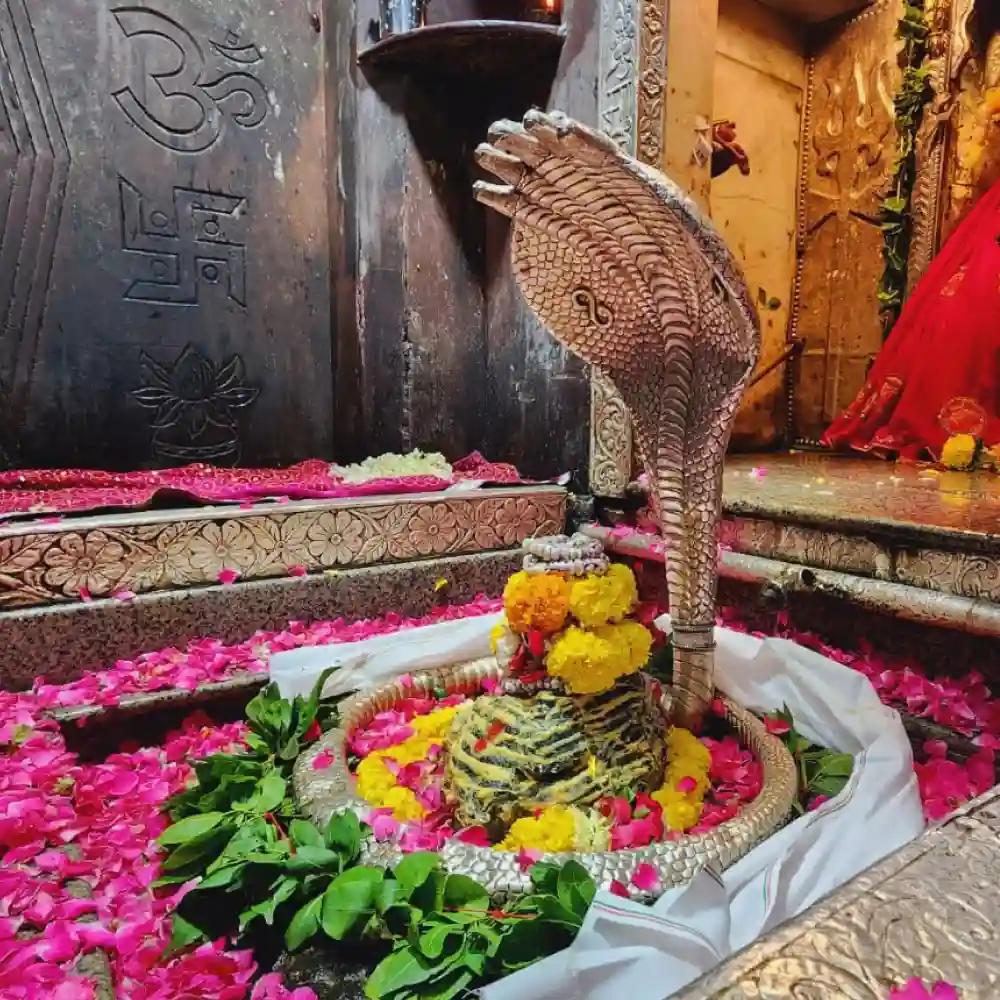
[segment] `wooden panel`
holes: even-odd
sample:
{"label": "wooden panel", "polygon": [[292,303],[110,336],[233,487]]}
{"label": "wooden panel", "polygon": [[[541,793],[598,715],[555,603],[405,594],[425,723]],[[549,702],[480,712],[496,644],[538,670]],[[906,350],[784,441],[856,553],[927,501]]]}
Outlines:
{"label": "wooden panel", "polygon": [[[524,302],[511,274],[508,221],[491,212],[486,220],[487,234],[486,272],[488,377],[488,420],[483,433],[490,454],[516,459],[530,475],[550,475],[555,471],[577,470],[579,483],[586,483],[589,445],[589,379],[584,365],[567,352],[539,323]],[[565,111],[584,122],[597,125],[598,4],[589,0],[574,0],[565,5],[563,18],[568,34],[548,106]]]}
{"label": "wooden panel", "polygon": [[254,0],[162,0],[154,5],[62,0],[56,17],[48,0],[6,0],[0,4],[0,202],[5,208],[0,246],[0,394],[7,461],[13,464],[133,467],[204,459],[269,464],[331,453],[330,320],[324,142],[325,118],[321,32],[303,5],[276,17]]}
{"label": "wooden panel", "polygon": [[[358,0],[355,31],[350,46],[339,40],[330,61],[337,65],[336,160],[339,189],[333,201],[356,227],[356,244],[346,234],[338,243],[336,280],[355,292],[356,312],[349,331],[338,330],[338,420],[349,429],[338,448],[338,458],[418,447],[439,450],[454,458],[475,448],[518,464],[527,474],[544,475],[584,466],[586,460],[588,389],[586,373],[536,322],[517,291],[509,268],[508,223],[473,201],[474,146],[485,139],[490,123],[500,117],[520,118],[531,106],[547,106],[555,78],[554,104],[595,122],[596,29],[586,3],[567,4],[568,35],[556,70],[557,46],[549,45],[525,71],[478,58],[467,46],[479,44],[472,34],[441,65],[356,65],[356,51],[371,44],[369,22],[377,16],[378,0]],[[346,27],[347,13],[332,9],[333,20]],[[357,255],[357,274],[351,273],[351,254]]]}
{"label": "wooden panel", "polygon": [[829,37],[820,47],[811,66],[806,147],[804,154],[802,219],[799,240],[801,290],[796,319],[798,333],[805,342],[794,399],[794,418],[798,437],[814,439],[856,395],[883,340],[876,290],[883,270],[881,232],[878,225],[880,199],[892,165],[896,138],[892,101],[899,79],[894,32],[902,9],[902,0],[882,0]]}
{"label": "wooden panel", "polygon": [[[801,117],[806,77],[805,43],[796,26],[752,0],[721,0],[715,65],[714,118],[737,121],[739,139],[750,155],[751,173],[747,178],[734,168],[711,182],[711,216],[740,261],[760,314],[763,338],[760,367],[764,368],[785,348],[791,307],[795,266],[794,242],[796,221]],[[784,414],[783,371],[780,367],[751,389],[738,412],[733,439],[734,447],[766,447],[777,442]]]}

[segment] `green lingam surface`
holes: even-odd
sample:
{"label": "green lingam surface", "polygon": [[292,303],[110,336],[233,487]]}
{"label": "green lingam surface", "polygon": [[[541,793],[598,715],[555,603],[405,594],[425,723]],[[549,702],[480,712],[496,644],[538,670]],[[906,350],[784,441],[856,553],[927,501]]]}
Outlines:
{"label": "green lingam surface", "polygon": [[479,697],[456,716],[451,732],[446,777],[446,793],[457,801],[457,820],[464,826],[484,825],[493,836],[501,836],[514,820],[551,804],[591,805],[604,796],[618,793],[625,789],[652,790],[661,784],[665,758],[665,721],[639,677],[631,677],[604,693],[590,696],[571,696],[543,690],[527,696],[500,695]]}

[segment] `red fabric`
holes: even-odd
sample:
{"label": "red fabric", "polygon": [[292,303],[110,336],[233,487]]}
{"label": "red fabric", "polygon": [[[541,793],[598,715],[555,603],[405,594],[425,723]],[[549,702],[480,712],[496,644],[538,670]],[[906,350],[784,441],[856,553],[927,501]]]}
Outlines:
{"label": "red fabric", "polygon": [[824,444],[910,460],[939,459],[944,442],[953,434],[968,433],[982,439],[988,447],[1000,442],[1000,191],[1000,181],[980,201],[947,242],[907,302],[862,391],[844,413],[833,422],[821,439]]}
{"label": "red fabric", "polygon": [[[134,509],[148,505],[160,493],[176,493],[187,499],[204,502],[247,502],[267,498],[341,498],[403,493],[432,492],[447,489],[454,482],[439,477],[425,476],[372,480],[358,484],[347,484],[330,473],[330,462],[313,459],[282,469],[229,469],[200,464],[165,470],[118,473],[95,470],[17,470],[0,473],[0,515],[55,513],[113,507]],[[480,481],[500,483],[522,483],[516,467],[503,463],[490,463],[476,452],[453,464],[454,481]]]}

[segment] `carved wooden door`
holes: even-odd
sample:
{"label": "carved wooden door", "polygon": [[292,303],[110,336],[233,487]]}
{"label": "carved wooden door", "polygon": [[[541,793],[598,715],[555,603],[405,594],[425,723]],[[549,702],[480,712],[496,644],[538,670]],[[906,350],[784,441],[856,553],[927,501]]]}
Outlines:
{"label": "carved wooden door", "polygon": [[304,0],[57,0],[0,0],[0,378],[3,460],[9,465],[135,467],[200,461],[271,464],[332,453],[332,380],[321,23]]}
{"label": "carved wooden door", "polygon": [[893,162],[896,137],[892,101],[899,77],[894,30],[902,10],[902,0],[878,0],[870,7],[841,26],[836,26],[810,61],[799,242],[799,292],[795,319],[798,335],[806,342],[793,395],[793,421],[799,439],[817,439],[836,415],[854,399],[883,340],[877,292],[882,271],[880,206]]}

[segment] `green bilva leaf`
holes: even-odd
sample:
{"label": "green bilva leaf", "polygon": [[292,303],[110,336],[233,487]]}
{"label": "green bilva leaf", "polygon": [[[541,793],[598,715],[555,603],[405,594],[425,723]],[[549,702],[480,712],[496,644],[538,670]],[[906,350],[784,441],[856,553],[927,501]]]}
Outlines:
{"label": "green bilva leaf", "polygon": [[821,758],[818,771],[821,775],[829,776],[850,777],[853,770],[853,756],[847,753],[827,752]]}
{"label": "green bilva leaf", "polygon": [[159,837],[157,841],[161,846],[171,846],[181,844],[202,836],[212,830],[220,824],[224,818],[225,814],[221,812],[209,812],[188,817],[168,827]]}
{"label": "green bilva leaf", "polygon": [[514,924],[505,934],[498,951],[498,956],[504,972],[512,972],[530,965],[566,946],[572,941],[573,933],[542,921],[524,921]]}
{"label": "green bilva leaf", "polygon": [[276,772],[272,771],[264,776],[256,785],[251,795],[235,805],[238,811],[262,814],[276,811],[283,801],[287,790],[287,780]]}
{"label": "green bilva leaf", "polygon": [[381,1000],[409,987],[424,983],[437,971],[438,967],[409,946],[405,946],[401,949],[393,952],[380,962],[369,977],[365,985],[365,995],[373,1000]]}
{"label": "green bilva leaf", "polygon": [[275,884],[267,898],[242,911],[239,916],[239,928],[241,932],[257,919],[262,918],[268,926],[272,926],[278,906],[292,897],[297,890],[299,885],[298,879],[290,877],[284,877]]}
{"label": "green bilva leaf", "polygon": [[309,871],[326,871],[332,873],[339,873],[342,868],[341,854],[321,846],[317,847],[304,845],[297,848],[296,853],[287,859],[285,867],[290,871],[300,872]]}
{"label": "green bilva leaf", "polygon": [[228,887],[239,880],[248,866],[245,861],[231,863],[216,869],[206,876],[196,887],[200,891]]}
{"label": "green bilva leaf", "polygon": [[335,671],[337,667],[330,667],[322,672],[302,708],[296,729],[296,735],[300,738],[306,733],[316,719],[322,696],[322,692],[328,679]]}
{"label": "green bilva leaf", "polygon": [[168,948],[168,954],[172,954],[190,945],[207,939],[206,934],[175,910],[171,918],[172,923],[171,938]]}
{"label": "green bilva leaf", "polygon": [[418,942],[419,951],[427,958],[436,959],[440,957],[445,950],[445,946],[451,938],[455,946],[459,945],[463,939],[464,933],[461,927],[454,925],[437,925],[420,935]]}
{"label": "green bilva leaf", "polygon": [[460,968],[455,968],[425,986],[419,987],[413,994],[421,1000],[450,1000],[467,995],[467,988],[474,977],[470,971]]}
{"label": "green bilva leaf", "polygon": [[331,882],[324,893],[321,920],[322,929],[333,939],[341,940],[353,929],[368,919],[374,911],[374,904],[385,875],[382,870],[364,866],[359,866],[346,871]]}
{"label": "green bilva leaf", "polygon": [[383,914],[395,905],[401,894],[401,888],[398,882],[394,879],[387,878],[381,885],[375,900],[376,910],[381,914]]}
{"label": "green bilva leaf", "polygon": [[361,842],[361,829],[360,822],[356,814],[350,810],[332,816],[328,824],[324,837],[326,846],[340,854],[346,864],[353,862],[359,854]]}
{"label": "green bilva leaf", "polygon": [[447,876],[444,887],[444,901],[445,907],[463,910],[480,910],[485,912],[489,907],[489,895],[486,889],[479,883],[466,875],[452,874]]}
{"label": "green bilva leaf", "polygon": [[596,886],[593,879],[584,867],[575,861],[570,861],[562,866],[557,879],[557,897],[561,903],[578,917],[581,923],[596,893]]}
{"label": "green bilva leaf", "polygon": [[291,951],[296,951],[308,940],[312,938],[320,929],[320,920],[323,901],[323,896],[319,895],[307,903],[297,911],[290,922],[285,934],[285,945]]}
{"label": "green bilva leaf", "polygon": [[279,718],[278,714],[281,697],[276,684],[271,683],[247,704],[245,712],[251,727],[254,731],[267,741],[270,749],[271,742],[277,731]]}
{"label": "green bilva leaf", "polygon": [[408,895],[415,889],[425,883],[432,872],[440,868],[441,859],[438,854],[430,852],[414,852],[409,854],[395,867],[394,874],[396,879],[404,891]]}
{"label": "green bilva leaf", "polygon": [[573,910],[563,904],[558,898],[545,895],[532,897],[532,902],[539,915],[548,921],[565,926],[575,931],[579,929],[581,920]]}
{"label": "green bilva leaf", "polygon": [[321,847],[325,846],[323,836],[319,829],[311,822],[301,819],[292,819],[289,825],[289,835],[297,846],[304,846]]}
{"label": "green bilva leaf", "polygon": [[234,828],[231,823],[225,822],[208,830],[204,833],[178,845],[163,862],[162,867],[165,872],[175,872],[191,870],[189,874],[199,874],[202,870],[211,871],[223,847],[232,835]]}
{"label": "green bilva leaf", "polygon": [[556,895],[560,866],[551,862],[538,862],[531,867],[529,874],[533,884],[539,892],[550,895]]}

